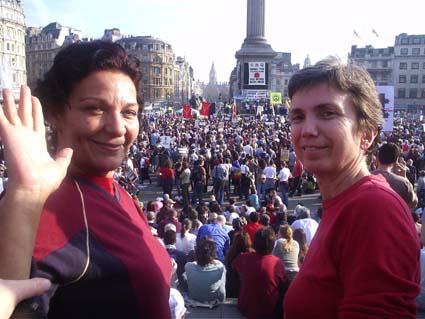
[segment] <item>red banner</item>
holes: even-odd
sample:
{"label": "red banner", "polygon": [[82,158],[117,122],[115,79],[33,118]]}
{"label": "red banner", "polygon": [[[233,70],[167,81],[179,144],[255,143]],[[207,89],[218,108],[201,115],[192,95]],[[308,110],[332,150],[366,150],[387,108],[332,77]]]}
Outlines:
{"label": "red banner", "polygon": [[188,119],[192,118],[192,110],[190,105],[184,105],[183,108],[183,118]]}
{"label": "red banner", "polygon": [[210,103],[206,102],[202,102],[202,107],[200,113],[200,115],[207,116],[209,115],[210,105]]}

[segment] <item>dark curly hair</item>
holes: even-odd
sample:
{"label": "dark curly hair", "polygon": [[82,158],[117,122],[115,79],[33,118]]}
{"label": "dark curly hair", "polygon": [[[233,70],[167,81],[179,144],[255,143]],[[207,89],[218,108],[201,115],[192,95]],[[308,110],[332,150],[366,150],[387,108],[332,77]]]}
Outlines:
{"label": "dark curly hair", "polygon": [[217,257],[215,244],[212,238],[208,236],[204,236],[198,243],[195,250],[195,258],[199,266],[203,267],[207,265],[213,261]]}
{"label": "dark curly hair", "polygon": [[135,85],[139,107],[143,107],[140,95],[139,84],[142,75],[138,69],[140,64],[139,60],[135,57],[127,54],[124,48],[118,44],[97,40],[90,42],[77,42],[65,47],[56,55],[53,65],[45,75],[43,80],[39,80],[34,91],[34,95],[38,97],[43,107],[43,111],[46,117],[50,115],[60,114],[64,112],[65,107],[68,103],[68,99],[74,88],[79,82],[95,71],[108,70],[115,70],[129,76]]}

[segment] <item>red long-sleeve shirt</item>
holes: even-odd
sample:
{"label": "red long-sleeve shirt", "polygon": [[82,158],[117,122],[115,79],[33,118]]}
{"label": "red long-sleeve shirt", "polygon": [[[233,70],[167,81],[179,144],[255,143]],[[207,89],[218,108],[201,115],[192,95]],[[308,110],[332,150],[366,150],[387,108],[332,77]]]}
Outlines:
{"label": "red long-sleeve shirt", "polygon": [[284,303],[285,319],[322,318],[330,319],[337,318],[416,318],[416,305],[414,300],[419,292],[419,243],[410,212],[402,199],[391,189],[382,176],[369,176],[362,179],[337,196],[323,202],[324,213],[320,224],[300,271],[287,292]]}

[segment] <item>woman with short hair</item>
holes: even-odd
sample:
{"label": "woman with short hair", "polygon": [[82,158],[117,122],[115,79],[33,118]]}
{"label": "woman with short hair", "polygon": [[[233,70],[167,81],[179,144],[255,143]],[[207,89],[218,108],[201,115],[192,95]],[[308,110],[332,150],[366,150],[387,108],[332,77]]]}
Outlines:
{"label": "woman with short hair", "polygon": [[[63,149],[71,148],[73,153],[66,177],[55,192],[48,197],[40,213],[22,217],[26,230],[10,237],[3,232],[2,243],[10,240],[15,250],[13,258],[1,256],[3,271],[5,263],[13,261],[8,275],[18,279],[27,276],[31,265],[31,277],[39,276],[50,279],[53,283],[49,291],[31,302],[39,317],[60,318],[171,318],[168,301],[170,292],[171,264],[167,252],[152,234],[144,216],[134,201],[122,187],[113,180],[113,173],[121,164],[137,136],[139,129],[138,114],[141,108],[139,82],[141,77],[138,60],[127,54],[121,45],[100,41],[74,43],[63,48],[56,56],[52,67],[39,82],[35,93],[40,100],[47,121],[51,126],[54,156],[63,157]],[[44,139],[44,124],[40,105],[27,88],[22,87],[19,112],[24,124],[7,131],[23,142],[34,138],[34,128],[43,132],[32,145],[25,147],[25,155],[33,155],[33,161],[43,163],[49,156]],[[10,91],[4,90],[4,108],[6,117],[1,124],[6,125],[5,119],[16,126],[17,109]],[[43,189],[51,182],[48,175],[40,176],[38,171],[25,171],[26,175],[33,178],[32,191]],[[32,114],[36,118],[35,125],[28,119]],[[25,254],[32,251],[32,257]],[[22,174],[18,170],[12,174]],[[21,273],[22,266],[27,269]]]}
{"label": "woman with short hair", "polygon": [[[371,175],[368,169],[366,158],[378,141],[383,122],[383,109],[373,80],[367,71],[354,63],[343,63],[339,59],[331,57],[301,70],[293,75],[288,84],[288,91],[291,102],[290,115],[292,143],[299,161],[304,165],[305,169],[315,176],[319,185],[323,201],[323,217],[299,273],[289,288],[285,298],[285,319],[320,318],[416,318],[416,307],[415,298],[419,291],[419,241],[409,209],[400,196],[393,191],[382,175]],[[299,301],[308,300],[308,307]]]}

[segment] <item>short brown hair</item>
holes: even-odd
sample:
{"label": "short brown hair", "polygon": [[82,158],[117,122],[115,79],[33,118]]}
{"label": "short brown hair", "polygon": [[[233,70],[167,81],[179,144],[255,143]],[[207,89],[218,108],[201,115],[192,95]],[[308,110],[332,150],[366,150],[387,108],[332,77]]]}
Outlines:
{"label": "short brown hair", "polygon": [[[291,99],[300,90],[325,83],[334,88],[343,92],[348,92],[351,97],[351,101],[355,109],[359,126],[362,129],[367,131],[372,130],[381,130],[383,123],[383,117],[382,106],[378,97],[375,85],[367,70],[352,62],[344,63],[337,57],[329,57],[318,62],[313,66],[304,68],[293,75],[290,80],[288,86],[288,94]],[[376,146],[379,135],[378,135],[370,149]]]}

